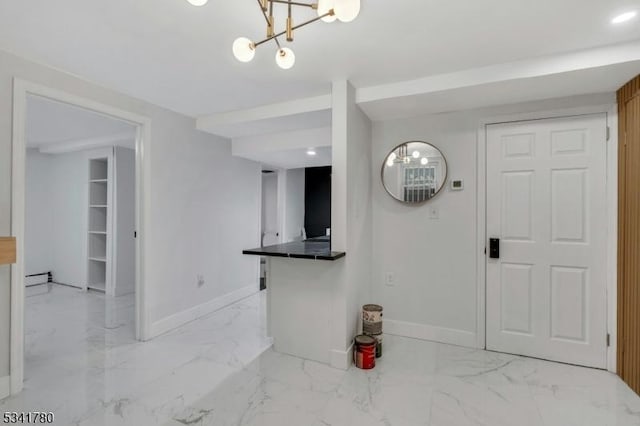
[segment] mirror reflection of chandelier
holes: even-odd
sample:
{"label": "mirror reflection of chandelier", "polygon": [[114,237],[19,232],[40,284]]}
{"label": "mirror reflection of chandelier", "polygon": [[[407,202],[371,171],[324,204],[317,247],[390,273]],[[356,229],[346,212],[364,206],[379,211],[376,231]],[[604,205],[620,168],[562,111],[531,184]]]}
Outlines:
{"label": "mirror reflection of chandelier", "polygon": [[387,159],[386,166],[391,167],[397,163],[411,164],[413,162],[418,163],[418,162],[422,165],[426,165],[430,162],[426,156],[421,156],[421,154],[418,150],[414,150],[409,154],[408,144],[403,144],[398,147],[394,152],[391,152]]}
{"label": "mirror reflection of chandelier", "polygon": [[[332,22],[337,19],[343,22],[351,22],[358,16],[360,9],[360,0],[317,0],[317,3],[310,3],[288,0],[256,0],[266,23],[266,38],[257,42],[245,37],[240,37],[235,40],[232,47],[233,53],[237,60],[244,62],[249,62],[254,58],[257,47],[270,41],[274,41],[277,46],[275,60],[278,66],[283,69],[290,69],[295,64],[295,54],[290,48],[281,46],[279,37],[285,36],[286,42],[293,42],[295,30],[319,20],[326,22]],[[274,7],[279,4],[287,8],[286,28],[276,34],[275,29]],[[303,8],[315,10],[317,16],[298,24],[294,23],[293,11]],[[204,6],[209,0],[188,0],[193,6]]]}

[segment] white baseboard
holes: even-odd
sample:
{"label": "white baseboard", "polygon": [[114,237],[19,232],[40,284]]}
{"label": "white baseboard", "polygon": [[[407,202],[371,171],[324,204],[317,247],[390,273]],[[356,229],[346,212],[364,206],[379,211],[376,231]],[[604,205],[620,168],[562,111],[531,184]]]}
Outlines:
{"label": "white baseboard", "polygon": [[10,376],[6,376],[4,377],[0,377],[0,400],[1,400],[9,396],[11,392],[10,383]]}
{"label": "white baseboard", "polygon": [[158,336],[204,316],[214,312],[260,291],[256,284],[252,284],[199,305],[193,307],[160,320],[153,323],[151,327],[150,339]]}
{"label": "white baseboard", "polygon": [[384,334],[394,335],[449,344],[474,348],[478,347],[476,333],[463,330],[453,329],[415,323],[385,319],[383,324],[384,330]]}
{"label": "white baseboard", "polygon": [[353,358],[353,345],[352,343],[346,351],[334,350],[330,350],[330,363],[331,367],[339,369],[346,370],[351,366]]}

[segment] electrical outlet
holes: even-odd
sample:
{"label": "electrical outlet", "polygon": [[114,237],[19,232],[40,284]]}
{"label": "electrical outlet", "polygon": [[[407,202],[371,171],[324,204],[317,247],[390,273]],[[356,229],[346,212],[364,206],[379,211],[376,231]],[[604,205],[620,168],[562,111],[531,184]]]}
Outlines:
{"label": "electrical outlet", "polygon": [[197,285],[198,287],[202,287],[205,283],[205,281],[203,275],[199,275],[201,274],[197,275]]}
{"label": "electrical outlet", "polygon": [[438,207],[434,206],[430,206],[432,207],[429,207],[429,219],[435,220],[439,219],[439,211]]}
{"label": "electrical outlet", "polygon": [[385,276],[385,284],[388,286],[392,287],[396,285],[395,278],[395,274],[392,272],[387,272]]}

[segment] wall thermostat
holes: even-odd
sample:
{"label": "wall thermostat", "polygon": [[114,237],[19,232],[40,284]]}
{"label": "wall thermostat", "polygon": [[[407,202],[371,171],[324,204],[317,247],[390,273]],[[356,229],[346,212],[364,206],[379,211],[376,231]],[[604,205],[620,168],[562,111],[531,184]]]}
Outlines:
{"label": "wall thermostat", "polygon": [[464,186],[464,184],[463,180],[451,180],[451,190],[460,191],[458,190],[463,190]]}

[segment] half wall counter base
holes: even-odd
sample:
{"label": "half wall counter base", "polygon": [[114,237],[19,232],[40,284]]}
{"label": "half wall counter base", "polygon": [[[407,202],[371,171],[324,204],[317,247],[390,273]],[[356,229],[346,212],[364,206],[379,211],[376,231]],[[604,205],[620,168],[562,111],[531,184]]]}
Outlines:
{"label": "half wall counter base", "polygon": [[323,363],[336,368],[347,369],[351,363],[350,347],[346,342],[346,323],[341,306],[340,294],[344,284],[345,266],[345,252],[330,252],[329,243],[313,241],[291,243],[243,251],[244,254],[258,255],[267,257],[267,334],[273,339],[275,351]]}

